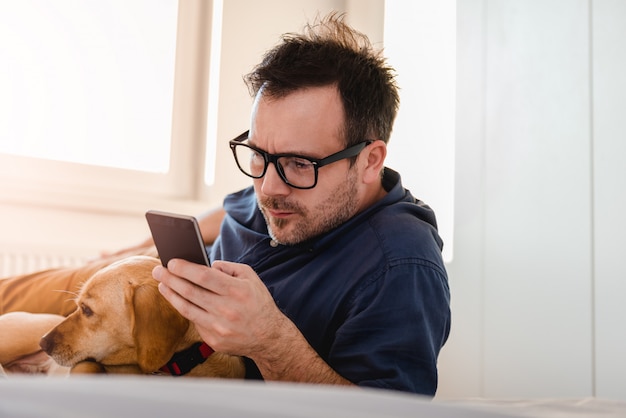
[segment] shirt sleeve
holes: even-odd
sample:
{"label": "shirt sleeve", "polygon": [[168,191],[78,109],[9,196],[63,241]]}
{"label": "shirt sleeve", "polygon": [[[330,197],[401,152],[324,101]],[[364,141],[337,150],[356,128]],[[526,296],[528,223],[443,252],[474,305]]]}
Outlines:
{"label": "shirt sleeve", "polygon": [[401,390],[434,397],[437,387],[437,357],[448,336],[450,328],[449,290],[446,273],[436,266],[422,260],[401,260],[391,265],[381,276],[370,281],[355,298],[346,320],[338,330],[329,357],[329,364],[340,374],[354,383],[363,386]]}

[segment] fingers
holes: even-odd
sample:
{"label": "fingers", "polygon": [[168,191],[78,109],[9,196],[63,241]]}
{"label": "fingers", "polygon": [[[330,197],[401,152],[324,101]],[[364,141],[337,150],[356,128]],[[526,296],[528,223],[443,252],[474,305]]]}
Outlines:
{"label": "fingers", "polygon": [[215,261],[212,265],[213,268],[220,271],[224,273],[228,276],[235,278],[241,278],[256,277],[256,275],[250,266],[247,265],[224,261]]}
{"label": "fingers", "polygon": [[184,301],[187,301],[206,311],[211,306],[215,306],[215,296],[231,296],[236,293],[235,289],[239,284],[237,278],[243,277],[248,270],[233,263],[216,262],[214,268],[188,262],[180,259],[173,259],[168,264],[167,268],[160,266],[155,267],[153,271],[153,277],[160,282],[159,289],[164,296],[179,310],[184,310]]}
{"label": "fingers", "polygon": [[208,272],[201,268],[201,266],[186,262],[179,263],[175,261],[170,261],[167,268],[160,266],[156,266],[153,270],[153,277],[161,283],[159,287],[162,291],[166,288],[170,289],[191,302],[198,304],[194,297],[201,292],[214,292],[208,285],[211,281],[206,278]]}
{"label": "fingers", "polygon": [[[216,280],[217,272],[210,268],[202,265],[196,264],[180,259],[172,259],[168,264],[167,268],[157,266],[153,272],[153,277],[157,280],[171,287],[176,287],[180,286],[180,290],[183,290],[185,284],[180,282],[188,282],[196,286],[218,294],[221,294],[219,280]],[[192,286],[190,290],[194,290]]]}
{"label": "fingers", "polygon": [[211,305],[206,305],[207,295],[211,295],[210,291],[203,289],[195,284],[185,279],[173,274],[167,269],[159,265],[152,270],[153,277],[159,282],[158,289],[165,299],[184,317],[194,322],[201,318],[205,317],[209,314],[204,307]]}

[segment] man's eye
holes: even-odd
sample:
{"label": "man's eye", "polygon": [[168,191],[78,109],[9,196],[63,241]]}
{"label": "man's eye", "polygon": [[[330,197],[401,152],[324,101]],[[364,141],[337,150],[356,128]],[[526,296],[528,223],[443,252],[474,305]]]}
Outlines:
{"label": "man's eye", "polygon": [[303,171],[311,169],[313,167],[313,163],[307,159],[299,158],[289,158],[284,161],[285,168],[293,170]]}
{"label": "man's eye", "polygon": [[309,169],[312,165],[312,163],[310,161],[302,159],[298,159],[294,161],[295,164],[298,169]]}

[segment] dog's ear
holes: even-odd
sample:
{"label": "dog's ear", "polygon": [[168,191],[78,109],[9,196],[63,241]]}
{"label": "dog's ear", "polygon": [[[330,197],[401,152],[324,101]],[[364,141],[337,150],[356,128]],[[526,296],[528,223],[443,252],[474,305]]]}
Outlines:
{"label": "dog's ear", "polygon": [[135,288],[133,296],[133,308],[134,312],[133,335],[137,349],[138,366],[146,373],[156,371],[168,362],[174,353],[177,342],[181,339],[188,329],[189,321],[183,317],[175,309],[159,292],[156,284],[144,284]]}

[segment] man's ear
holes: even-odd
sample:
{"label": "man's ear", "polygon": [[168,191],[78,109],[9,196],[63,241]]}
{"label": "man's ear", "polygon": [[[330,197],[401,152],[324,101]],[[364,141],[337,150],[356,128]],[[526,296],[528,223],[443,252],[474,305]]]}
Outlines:
{"label": "man's ear", "polygon": [[383,168],[387,152],[386,147],[386,143],[381,140],[377,140],[368,145],[363,151],[362,157],[366,157],[362,159],[364,167],[363,172],[363,182],[369,184],[380,180],[380,174]]}

